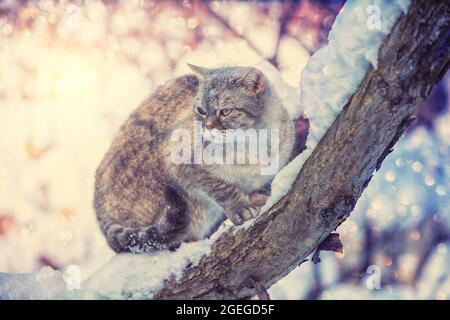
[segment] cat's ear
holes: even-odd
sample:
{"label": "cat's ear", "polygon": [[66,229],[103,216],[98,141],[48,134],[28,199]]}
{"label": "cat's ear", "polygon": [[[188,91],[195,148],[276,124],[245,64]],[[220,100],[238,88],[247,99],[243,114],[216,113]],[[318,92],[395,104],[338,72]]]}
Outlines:
{"label": "cat's ear", "polygon": [[263,93],[265,88],[265,78],[262,72],[254,68],[249,68],[249,70],[240,78],[236,81],[240,84],[245,88],[253,95],[259,95]]}
{"label": "cat's ear", "polygon": [[209,70],[207,68],[191,64],[187,63],[188,67],[197,75],[202,79],[205,79]]}

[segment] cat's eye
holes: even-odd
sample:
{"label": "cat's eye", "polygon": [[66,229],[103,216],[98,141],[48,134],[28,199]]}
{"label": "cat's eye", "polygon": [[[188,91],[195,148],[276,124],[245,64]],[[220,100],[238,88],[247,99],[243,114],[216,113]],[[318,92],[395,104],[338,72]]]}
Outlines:
{"label": "cat's eye", "polygon": [[233,109],[231,108],[223,108],[220,110],[220,114],[224,116],[226,116],[230,115]]}
{"label": "cat's eye", "polygon": [[200,108],[197,108],[198,113],[203,116],[207,115],[206,114],[206,112],[203,108],[199,107]]}

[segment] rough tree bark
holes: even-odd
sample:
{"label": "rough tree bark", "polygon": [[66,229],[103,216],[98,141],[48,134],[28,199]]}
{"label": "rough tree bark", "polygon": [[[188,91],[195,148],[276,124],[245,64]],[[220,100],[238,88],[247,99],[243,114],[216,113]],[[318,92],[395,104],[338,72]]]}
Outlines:
{"label": "rough tree bark", "polygon": [[357,200],[369,182],[373,173],[381,164],[408,125],[412,122],[417,107],[429,94],[433,86],[444,74],[450,63],[450,55],[448,43],[450,12],[450,1],[413,0],[406,15],[401,15],[391,33],[385,38],[379,53],[378,69],[369,68],[360,86],[305,163],[290,192],[248,228],[224,233],[214,244],[211,253],[203,258],[197,266],[187,268],[179,281],[167,279],[163,288],[154,297],[158,299],[240,299],[255,296],[254,280],[268,288],[286,275],[303,261],[351,212]]}

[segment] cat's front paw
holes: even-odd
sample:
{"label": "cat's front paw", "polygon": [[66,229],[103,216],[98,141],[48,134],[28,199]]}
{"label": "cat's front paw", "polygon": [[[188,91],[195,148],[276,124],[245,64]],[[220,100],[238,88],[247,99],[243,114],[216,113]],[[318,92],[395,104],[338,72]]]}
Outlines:
{"label": "cat's front paw", "polygon": [[260,212],[260,209],[256,207],[251,206],[244,208],[241,210],[236,212],[229,215],[229,219],[236,225],[240,225],[244,223],[245,221],[249,220],[258,216]]}
{"label": "cat's front paw", "polygon": [[252,205],[256,207],[260,207],[264,206],[267,201],[268,197],[268,196],[262,193],[257,192],[250,194],[249,200]]}

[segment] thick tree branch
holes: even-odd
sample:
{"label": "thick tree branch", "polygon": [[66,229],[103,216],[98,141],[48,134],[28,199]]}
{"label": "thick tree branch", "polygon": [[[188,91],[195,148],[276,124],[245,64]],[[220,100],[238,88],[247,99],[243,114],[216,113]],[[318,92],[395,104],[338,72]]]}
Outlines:
{"label": "thick tree branch", "polygon": [[225,299],[248,298],[256,294],[250,278],[268,288],[300,264],[350,213],[374,172],[379,166],[411,121],[418,106],[429,94],[433,86],[443,75],[448,68],[450,61],[449,47],[441,44],[449,32],[450,3],[446,1],[413,0],[407,14],[400,17],[390,35],[386,37],[379,53],[378,70],[370,68],[360,86],[304,165],[290,192],[267,212],[246,229],[231,230],[222,235],[214,244],[211,253],[203,258],[197,267],[188,267],[179,281],[166,280],[164,287],[156,294],[154,298],[188,298],[199,299],[216,298]]}

